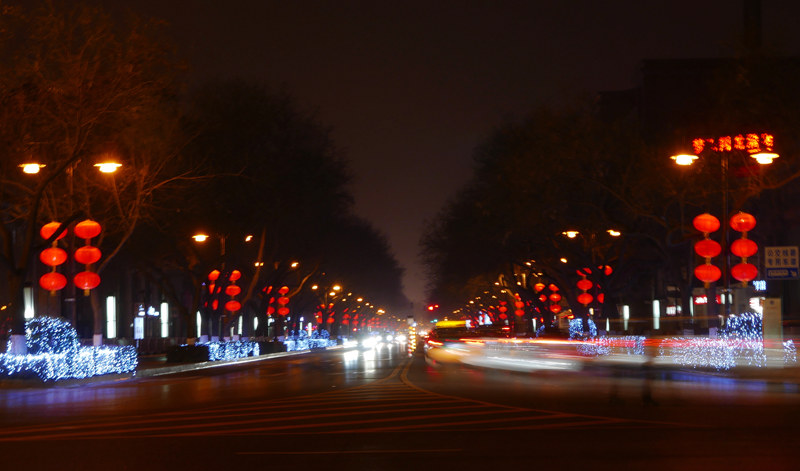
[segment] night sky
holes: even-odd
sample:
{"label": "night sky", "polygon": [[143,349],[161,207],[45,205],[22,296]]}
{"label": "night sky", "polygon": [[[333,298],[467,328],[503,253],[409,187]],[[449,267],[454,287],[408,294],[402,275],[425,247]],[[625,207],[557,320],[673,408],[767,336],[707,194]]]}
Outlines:
{"label": "night sky", "polygon": [[[211,0],[138,0],[130,4],[139,14],[167,19],[176,42],[198,79],[239,76],[290,92],[304,109],[314,111],[321,122],[332,127],[334,140],[345,151],[357,179],[353,187],[357,214],[371,221],[388,239],[395,255],[406,271],[406,295],[419,306],[424,300],[425,276],[417,257],[419,239],[426,225],[470,177],[473,150],[500,122],[519,117],[539,103],[558,104],[588,92],[632,88],[638,82],[641,59],[692,58],[729,56],[742,32],[742,1],[622,0],[483,1]],[[800,3],[793,0],[762,0],[763,45],[794,55],[800,54]]]}

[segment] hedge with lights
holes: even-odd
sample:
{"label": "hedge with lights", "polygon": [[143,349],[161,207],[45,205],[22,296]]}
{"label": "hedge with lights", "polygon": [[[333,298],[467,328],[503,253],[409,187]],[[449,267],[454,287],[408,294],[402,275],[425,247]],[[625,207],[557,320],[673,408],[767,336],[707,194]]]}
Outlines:
{"label": "hedge with lights", "polygon": [[24,355],[0,354],[0,377],[15,378],[37,378],[43,381],[56,381],[66,379],[78,379],[101,375],[134,372],[138,363],[137,350],[131,346],[109,346],[83,347],[79,345],[77,334],[74,328],[65,320],[48,317],[37,317],[26,322],[26,344],[28,353]]}

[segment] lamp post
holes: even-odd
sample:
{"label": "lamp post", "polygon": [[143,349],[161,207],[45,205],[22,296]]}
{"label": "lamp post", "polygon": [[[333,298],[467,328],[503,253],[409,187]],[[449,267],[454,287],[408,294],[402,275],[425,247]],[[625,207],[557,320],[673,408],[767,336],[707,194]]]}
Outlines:
{"label": "lamp post", "polygon": [[[66,304],[66,310],[65,317],[69,320],[71,324],[77,328],[76,299],[77,290],[74,283],[68,283],[67,288],[67,297],[63,299]],[[74,172],[82,160],[77,159],[64,168],[67,179],[68,203],[68,213],[71,218],[74,213]],[[104,174],[112,174],[118,170],[122,165],[116,161],[110,160],[103,160],[92,165],[100,172]],[[37,175],[47,165],[32,161],[18,165],[24,173],[30,175]],[[72,279],[76,271],[75,258],[70,256],[68,266],[68,279]],[[74,253],[75,245],[75,238],[74,234],[68,238],[69,253]],[[103,340],[95,338],[93,343],[97,344]]]}
{"label": "lamp post", "polygon": [[[774,136],[766,133],[750,133],[733,136],[723,136],[716,138],[697,138],[692,141],[693,153],[680,153],[670,157],[678,166],[691,166],[705,154],[711,153],[719,156],[722,185],[722,225],[721,244],[723,259],[722,269],[723,291],[723,309],[726,319],[730,314],[730,266],[728,246],[728,222],[730,218],[729,201],[730,184],[729,177],[729,157],[734,152],[745,153],[755,160],[759,166],[771,164],[780,155],[773,151],[774,147]],[[707,296],[709,305],[715,305],[715,297]]]}

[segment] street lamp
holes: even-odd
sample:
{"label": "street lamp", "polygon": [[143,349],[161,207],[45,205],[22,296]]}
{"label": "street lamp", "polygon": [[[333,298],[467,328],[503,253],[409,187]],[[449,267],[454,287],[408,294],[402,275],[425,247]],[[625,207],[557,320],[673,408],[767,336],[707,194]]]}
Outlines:
{"label": "street lamp", "polygon": [[[67,306],[67,312],[65,317],[72,323],[72,325],[77,327],[76,308],[76,289],[74,283],[69,283],[67,289],[67,296],[64,300]],[[80,162],[79,158],[68,165],[65,170],[67,178],[69,213],[72,214],[74,210],[73,206],[74,190],[74,173],[75,169]],[[23,173],[30,175],[35,175],[40,173],[41,169],[45,168],[46,164],[30,161],[19,165]],[[116,171],[123,165],[113,161],[102,161],[93,165],[102,173],[110,174]],[[74,258],[70,258],[68,268],[71,277],[76,271]],[[73,254],[75,247],[74,236],[69,238],[68,244],[69,252]],[[94,340],[96,346],[100,340],[96,338]]]}
{"label": "street lamp", "polygon": [[[779,154],[774,152],[774,136],[766,133],[750,133],[733,136],[723,136],[716,138],[697,138],[692,140],[693,153],[683,153],[671,156],[678,166],[690,166],[705,153],[712,153],[719,156],[722,182],[722,221],[722,236],[721,245],[723,257],[723,304],[726,318],[730,313],[730,305],[728,297],[730,290],[729,255],[727,249],[729,210],[729,155],[734,152],[746,153],[760,165],[770,165],[774,159],[779,158]],[[709,304],[714,300],[709,296]]]}

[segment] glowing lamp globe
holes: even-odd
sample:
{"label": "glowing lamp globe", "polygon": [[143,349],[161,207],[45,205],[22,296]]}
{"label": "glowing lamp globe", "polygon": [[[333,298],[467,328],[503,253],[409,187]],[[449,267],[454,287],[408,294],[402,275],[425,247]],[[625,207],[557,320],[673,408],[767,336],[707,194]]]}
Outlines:
{"label": "glowing lamp globe", "polygon": [[755,217],[750,214],[742,212],[740,212],[731,217],[730,222],[730,227],[736,231],[741,232],[747,232],[751,230],[755,227],[756,223]]}
{"label": "glowing lamp globe", "polygon": [[230,300],[225,303],[225,308],[226,310],[231,312],[235,312],[241,309],[241,303],[238,301],[234,300]]}
{"label": "glowing lamp globe", "polygon": [[543,283],[537,283],[534,285],[534,289],[537,293],[540,292],[546,288],[546,285]]}
{"label": "glowing lamp globe", "polygon": [[216,270],[212,270],[208,275],[208,279],[211,281],[215,281],[219,278],[220,274],[220,271]]}
{"label": "glowing lamp globe", "polygon": [[590,280],[584,279],[582,279],[577,282],[577,287],[582,290],[586,291],[592,288],[593,284]]}
{"label": "glowing lamp globe", "polygon": [[229,280],[233,282],[234,281],[236,281],[241,278],[241,272],[238,270],[233,270],[230,275]]}
{"label": "glowing lamp globe", "polygon": [[62,249],[55,247],[51,247],[44,250],[40,253],[40,261],[46,265],[53,267],[63,264],[67,259],[67,253]]}
{"label": "glowing lamp globe", "polygon": [[705,283],[710,283],[718,280],[721,276],[721,270],[717,267],[713,265],[709,264],[704,264],[696,267],[694,271],[696,277]]}
{"label": "glowing lamp globe", "polygon": [[76,261],[80,263],[85,265],[89,265],[94,263],[98,261],[101,257],[101,252],[99,248],[86,245],[88,246],[79,247],[76,251],[74,256]]}
{"label": "glowing lamp globe", "polygon": [[579,295],[578,295],[577,299],[579,303],[583,304],[585,306],[589,304],[593,301],[593,297],[591,294],[587,293],[583,293]]}
{"label": "glowing lamp globe", "polygon": [[721,253],[721,247],[719,243],[713,240],[709,239],[704,239],[697,242],[694,247],[695,253],[701,257],[707,258],[711,258],[715,257]]}
{"label": "glowing lamp globe", "polygon": [[86,291],[96,288],[100,283],[100,276],[96,273],[87,271],[83,271],[75,275],[73,279],[75,286]]}
{"label": "glowing lamp globe", "polygon": [[84,239],[90,239],[99,235],[101,231],[101,225],[95,221],[87,219],[78,223],[75,227],[74,232],[77,237]]}
{"label": "glowing lamp globe", "polygon": [[54,291],[62,289],[66,286],[67,280],[65,276],[59,273],[55,272],[51,272],[45,274],[40,277],[39,282],[40,286],[44,289],[50,291]]}
{"label": "glowing lamp globe", "polygon": [[739,257],[745,258],[750,257],[754,255],[758,252],[758,248],[757,244],[753,241],[749,239],[736,239],[731,245],[731,252],[735,255]]}
{"label": "glowing lamp globe", "polygon": [[241,293],[241,289],[242,288],[237,285],[228,285],[225,289],[225,293],[229,296],[236,296],[240,294]]}
{"label": "glowing lamp globe", "polygon": [[[59,222],[51,222],[44,225],[40,230],[40,236],[46,240],[50,238],[54,233],[58,231],[61,225]],[[66,235],[66,231],[63,231],[57,238],[56,240],[62,239]]]}
{"label": "glowing lamp globe", "polygon": [[731,268],[731,276],[739,281],[744,282],[748,282],[756,278],[758,274],[758,271],[755,265],[748,263],[739,263]]}
{"label": "glowing lamp globe", "polygon": [[705,233],[709,233],[714,232],[720,228],[720,221],[714,216],[708,213],[704,213],[697,216],[693,219],[693,226],[699,231]]}

